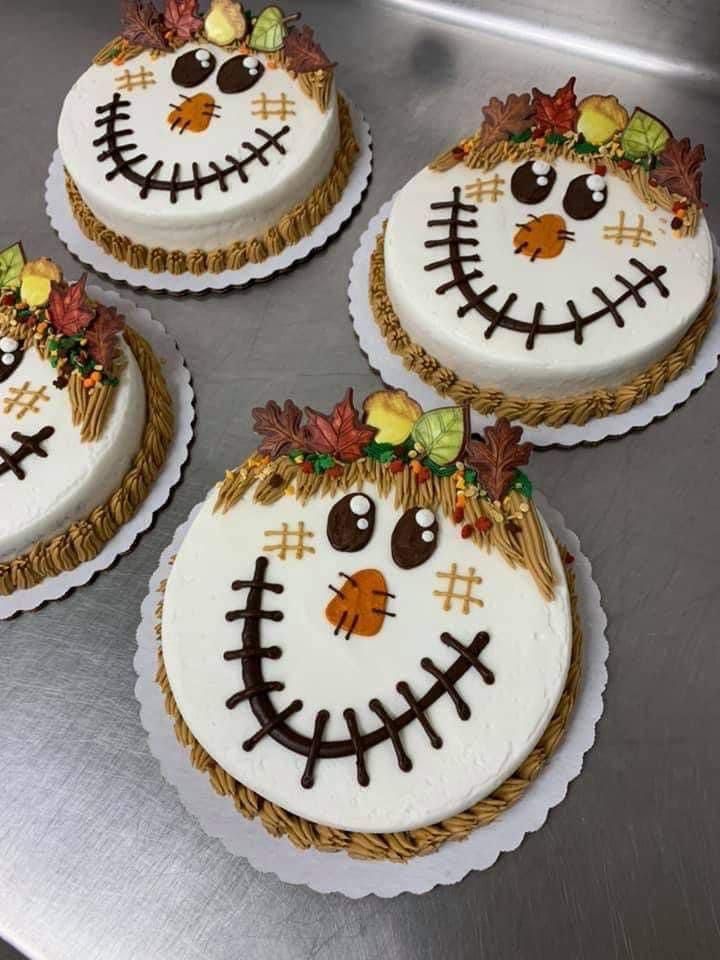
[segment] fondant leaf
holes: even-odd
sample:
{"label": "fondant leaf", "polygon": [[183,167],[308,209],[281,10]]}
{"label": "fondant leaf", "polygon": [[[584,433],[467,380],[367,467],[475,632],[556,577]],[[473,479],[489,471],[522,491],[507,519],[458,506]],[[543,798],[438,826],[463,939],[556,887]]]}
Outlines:
{"label": "fondant leaf", "polygon": [[172,38],[182,41],[188,41],[195,37],[203,25],[203,21],[198,15],[198,0],[165,0],[163,19],[165,28]]}
{"label": "fondant leaf", "polygon": [[167,49],[167,43],[164,36],[162,19],[152,0],[122,0],[121,14],[122,26],[122,35],[130,44],[152,49]]}
{"label": "fondant leaf", "polygon": [[413,427],[422,414],[422,408],[403,390],[381,390],[369,395],[364,402],[363,407],[365,422],[377,430],[375,440],[377,444],[401,445],[410,435]]}
{"label": "fondant leaf", "polygon": [[301,30],[295,29],[288,34],[283,51],[286,63],[289,69],[299,74],[321,70],[331,70],[336,64],[330,61],[318,43],[313,40],[313,30],[305,24]]}
{"label": "fondant leaf", "polygon": [[252,410],[254,429],[263,439],[259,447],[260,452],[274,458],[293,449],[304,450],[307,445],[307,439],[306,432],[301,424],[302,418],[302,412],[292,400],[286,400],[282,410],[275,401],[271,401],[263,407],[257,407]]}
{"label": "fondant leaf", "polygon": [[652,173],[652,181],[697,204],[701,203],[702,172],[701,166],[705,158],[704,146],[700,143],[691,148],[689,137],[678,140],[671,137],[667,142],[663,151],[658,160],[658,164]]}
{"label": "fondant leaf", "polygon": [[21,242],[17,242],[0,251],[0,288],[7,287],[19,287],[22,271],[26,261]]}
{"label": "fondant leaf", "polygon": [[488,146],[515,135],[521,135],[532,126],[533,110],[529,94],[516,95],[511,93],[504,103],[496,97],[492,97],[487,105],[482,108],[484,119],[480,131],[480,139],[482,144]]}
{"label": "fondant leaf", "polygon": [[116,308],[98,305],[95,318],[85,333],[90,354],[95,362],[100,365],[108,372],[112,366],[117,347],[117,334],[123,330],[125,325],[123,317],[117,314]]}
{"label": "fondant leaf", "polygon": [[249,41],[249,45],[252,49],[263,52],[273,52],[278,50],[283,46],[287,33],[283,11],[277,6],[271,5],[264,8],[258,16],[253,28]]}
{"label": "fondant leaf", "polygon": [[87,276],[85,273],[78,282],[69,285],[53,283],[48,304],[48,318],[56,331],[67,336],[75,335],[87,327],[95,315],[95,308],[89,304],[85,290]]}
{"label": "fondant leaf", "polygon": [[494,501],[501,500],[510,484],[515,480],[517,468],[528,463],[532,449],[531,443],[519,443],[522,433],[522,427],[512,427],[506,418],[500,418],[496,424],[484,428],[484,440],[472,440],[468,443],[465,459],[477,472],[483,486]]}
{"label": "fondant leaf", "polygon": [[621,145],[625,154],[630,159],[637,160],[661,153],[671,134],[669,130],[659,119],[636,107],[622,136]]}
{"label": "fondant leaf", "polygon": [[313,452],[331,455],[342,462],[350,462],[363,456],[364,448],[375,438],[376,430],[362,423],[354,406],[352,389],[348,389],[343,400],[334,407],[332,414],[328,417],[309,408],[306,409],[308,421],[307,433],[309,446]]}
{"label": "fondant leaf", "polygon": [[565,133],[573,130],[578,113],[576,103],[576,96],[574,91],[575,77],[571,77],[565,86],[558,89],[554,95],[545,94],[537,88],[533,88],[533,105],[535,116],[535,126],[542,131],[558,133]]}
{"label": "fondant leaf", "polygon": [[464,447],[467,433],[467,412],[465,408],[457,407],[449,407],[428,411],[414,425],[411,436],[414,442],[422,446],[423,455],[440,467],[457,461]]}

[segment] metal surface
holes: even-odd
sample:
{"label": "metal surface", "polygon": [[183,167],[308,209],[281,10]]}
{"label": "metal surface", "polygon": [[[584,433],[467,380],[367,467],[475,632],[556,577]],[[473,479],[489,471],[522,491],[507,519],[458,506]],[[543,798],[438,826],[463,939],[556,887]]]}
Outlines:
{"label": "metal surface", "polygon": [[[720,114],[714,85],[576,57],[569,51],[503,39],[386,4],[305,0],[305,13],[341,66],[342,85],[367,114],[375,136],[376,173],[365,205],[342,235],[321,254],[273,283],[221,298],[180,301],[137,295],[177,336],[194,376],[198,399],[197,439],[183,485],[135,552],[65,601],[0,625],[0,932],[34,958],[83,960],[149,958],[373,960],[377,958],[702,958],[720,955],[717,891],[720,887],[720,777],[716,741],[720,724],[717,548],[720,520],[714,494],[720,481],[720,377],[716,377],[682,409],[639,434],[593,448],[544,452],[534,458],[533,478],[580,536],[604,595],[611,647],[606,712],[583,773],[544,828],[488,871],[424,896],[354,902],[286,886],[232,858],[187,816],[147,750],[133,693],[134,634],[149,575],[176,525],[223,471],[251,449],[248,406],[278,396],[327,408],[350,382],[361,392],[377,385],[355,343],[346,308],[346,274],[363,225],[384,199],[446,143],[478,123],[480,107],[492,92],[556,86],[577,71],[583,92],[617,90],[627,104],[641,103],[720,157]],[[116,2],[36,0],[31,8],[6,1],[2,6],[0,126],[0,244],[22,236],[29,252],[55,256],[70,273],[75,265],[52,234],[44,216],[42,189],[61,97],[94,52],[116,29]],[[572,17],[527,1],[513,6],[513,17],[601,41],[640,47],[670,62],[699,60],[717,70],[718,8],[714,1],[575,2]],[[720,181],[712,166],[706,179],[710,221],[720,227]]]}

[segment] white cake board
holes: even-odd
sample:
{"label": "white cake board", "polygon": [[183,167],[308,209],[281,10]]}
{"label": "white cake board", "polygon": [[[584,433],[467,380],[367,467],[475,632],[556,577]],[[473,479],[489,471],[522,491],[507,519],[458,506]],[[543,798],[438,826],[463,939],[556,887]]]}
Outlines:
{"label": "white cake board", "polygon": [[237,270],[228,270],[218,274],[208,273],[197,276],[187,273],[177,276],[167,272],[155,273],[142,269],[135,269],[109,255],[82,233],[72,213],[66,191],[64,168],[59,149],[55,150],[50,164],[45,193],[46,209],[52,226],[72,254],[83,264],[104,277],[140,290],[147,290],[175,295],[221,292],[246,286],[254,282],[267,280],[305,259],[327,243],[341,228],[361,202],[372,171],[372,140],[369,127],[362,113],[348,100],[353,128],[359,148],[348,182],[339,201],[311,233],[285,248],[281,253],[260,263],[249,263]]}
{"label": "white cake board", "polygon": [[[720,354],[720,301],[711,325],[691,366],[659,393],[638,404],[626,413],[596,418],[581,426],[569,424],[559,427],[522,425],[524,439],[539,447],[557,445],[571,447],[583,443],[596,443],[610,437],[616,437],[646,426],[656,419],[664,417],[676,407],[684,403],[694,391],[701,387],[717,365]],[[355,253],[350,271],[348,292],[350,312],[357,337],[370,365],[388,386],[404,389],[425,409],[431,409],[449,401],[405,366],[402,357],[391,352],[374,318],[369,298],[369,266],[376,239],[392,207],[394,197],[385,203],[371,220]],[[471,427],[474,432],[480,432],[497,418],[471,411]],[[716,263],[720,261],[716,243]]]}
{"label": "white cake board", "polygon": [[208,835],[220,839],[230,853],[243,857],[258,871],[272,873],[286,883],[305,885],[320,893],[338,892],[355,899],[374,894],[385,899],[407,892],[421,894],[437,886],[457,883],[473,870],[483,870],[493,865],[501,853],[516,849],[526,835],[542,827],[550,810],[564,799],[570,782],[581,772],[584,755],[595,741],[595,726],[603,711],[603,693],[607,680],[606,662],[608,651],[605,629],[607,623],[589,561],[582,553],[577,536],[566,528],[562,515],[548,506],[541,494],[534,495],[551,530],[573,555],[579,610],[583,628],[582,680],[564,738],[537,779],[516,804],[490,824],[477,829],[464,842],[448,842],[431,855],[416,858],[405,864],[353,860],[347,854],[297,850],[286,838],[272,838],[257,820],[247,820],[236,810],[231,799],[215,794],[205,773],[193,769],[187,752],[175,738],[172,720],[165,711],[162,691],[154,680],[157,667],[156,606],[161,597],[158,585],[169,576],[171,563],[202,504],[196,506],[163,553],[141,609],[141,622],[137,632],[138,647],[134,662],[138,678],[135,691],[151,751],[158,761],[163,775],[177,790],[182,802]]}
{"label": "white cake board", "polygon": [[165,505],[173,489],[180,480],[193,435],[194,409],[194,394],[188,369],[175,341],[158,321],[153,318],[148,310],[138,307],[115,292],[89,285],[87,292],[92,299],[108,306],[114,306],[125,318],[128,324],[148,341],[162,364],[162,371],[172,398],[174,421],[174,434],[163,466],[146,497],[130,520],[119,529],[115,535],[94,558],[69,571],[47,578],[35,587],[16,591],[8,597],[0,597],[0,621],[18,613],[35,609],[49,601],[60,599],[73,589],[87,583],[98,572],[107,568],[121,555],[130,550],[141,533],[150,527],[157,512]]}

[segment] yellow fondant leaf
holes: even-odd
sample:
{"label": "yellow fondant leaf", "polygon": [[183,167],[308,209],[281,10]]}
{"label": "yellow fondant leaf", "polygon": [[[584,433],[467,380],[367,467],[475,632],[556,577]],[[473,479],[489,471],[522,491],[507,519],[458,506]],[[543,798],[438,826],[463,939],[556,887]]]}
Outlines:
{"label": "yellow fondant leaf", "polygon": [[51,260],[47,258],[40,258],[26,263],[22,271],[20,292],[22,300],[32,307],[41,307],[48,303],[52,282],[60,283],[62,279],[61,269]]}
{"label": "yellow fondant leaf", "polygon": [[205,18],[204,25],[205,35],[209,41],[220,46],[226,46],[243,39],[247,32],[247,19],[242,5],[234,0],[212,0],[211,6]]}
{"label": "yellow fondant leaf", "polygon": [[616,132],[625,128],[629,121],[628,113],[615,96],[591,95],[582,100],[578,106],[579,115],[576,127],[577,131],[582,134],[587,142],[596,145],[602,145],[611,139]]}
{"label": "yellow fondant leaf", "polygon": [[376,391],[366,398],[363,407],[366,423],[378,430],[374,442],[399,445],[409,437],[414,425],[422,415],[422,408],[402,390]]}

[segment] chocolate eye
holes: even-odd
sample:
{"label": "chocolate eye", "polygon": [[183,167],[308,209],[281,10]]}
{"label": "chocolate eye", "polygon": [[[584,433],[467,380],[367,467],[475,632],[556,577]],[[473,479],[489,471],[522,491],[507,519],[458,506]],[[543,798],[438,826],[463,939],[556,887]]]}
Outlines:
{"label": "chocolate eye", "polygon": [[333,506],[328,516],[327,529],[328,538],[333,548],[341,552],[358,552],[368,545],[373,533],[375,522],[375,506],[372,500],[364,494],[348,494]]}
{"label": "chocolate eye", "polygon": [[547,162],[540,160],[526,162],[515,170],[511,179],[511,192],[518,201],[525,204],[537,204],[545,200],[549,195],[556,181],[556,172]]}
{"label": "chocolate eye", "polygon": [[407,511],[400,519],[396,525],[391,538],[391,549],[392,557],[397,566],[403,569],[412,569],[426,562],[434,553],[437,545],[438,523],[434,513],[430,509],[414,507]]}
{"label": "chocolate eye", "polygon": [[0,383],[9,378],[19,365],[23,356],[23,351],[18,341],[11,337],[5,336],[0,339]]}
{"label": "chocolate eye", "polygon": [[181,55],[175,62],[171,74],[173,82],[182,87],[191,88],[204,83],[213,72],[217,62],[213,53],[206,49],[201,48]]}
{"label": "chocolate eye", "polygon": [[563,201],[563,208],[570,217],[576,220],[587,220],[592,218],[605,206],[607,199],[607,186],[605,178],[598,174],[584,174],[572,180],[568,186]]}
{"label": "chocolate eye", "polygon": [[226,94],[233,94],[246,91],[256,84],[263,75],[265,68],[258,58],[253,56],[239,55],[225,62],[218,73],[217,81],[219,89]]}

